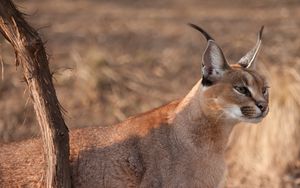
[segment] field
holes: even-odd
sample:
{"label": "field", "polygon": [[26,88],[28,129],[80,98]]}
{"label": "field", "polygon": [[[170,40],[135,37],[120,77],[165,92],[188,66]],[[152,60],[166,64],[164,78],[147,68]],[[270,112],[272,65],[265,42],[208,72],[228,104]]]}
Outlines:
{"label": "field", "polygon": [[[227,1],[165,0],[144,1],[132,0],[117,0],[113,1],[103,0],[16,0],[17,5],[26,15],[27,20],[39,31],[45,42],[53,75],[58,97],[65,111],[64,116],[69,129],[88,126],[107,126],[121,121],[132,115],[143,112],[185,95],[201,76],[201,56],[207,43],[199,34],[186,25],[190,22],[200,25],[212,34],[224,51],[229,62],[235,62],[245,53],[253,47],[256,41],[256,34],[261,26],[265,25],[262,50],[258,58],[261,70],[266,72],[272,69],[278,70],[276,74],[271,75],[279,79],[287,79],[281,71],[288,69],[290,74],[296,76],[292,84],[299,87],[300,81],[300,2],[296,0],[271,0],[261,1],[231,0]],[[4,39],[0,38],[1,75],[0,82],[0,143],[6,143],[38,136],[39,130],[28,91],[22,77],[20,68],[15,66],[14,54],[10,46]],[[300,187],[300,162],[296,161],[288,166],[286,173],[281,176],[280,183],[282,187]],[[300,108],[290,108],[282,117],[292,113],[299,117]],[[281,89],[281,85],[271,86],[271,94],[279,92],[273,88]],[[291,96],[282,96],[286,98],[299,98],[300,94],[291,92]],[[287,155],[290,148],[286,148],[287,152],[281,155]]]}

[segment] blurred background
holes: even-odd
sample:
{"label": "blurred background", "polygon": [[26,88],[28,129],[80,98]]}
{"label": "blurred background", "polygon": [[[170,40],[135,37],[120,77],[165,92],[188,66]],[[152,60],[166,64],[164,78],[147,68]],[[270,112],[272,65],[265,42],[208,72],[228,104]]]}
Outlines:
{"label": "blurred background", "polygon": [[[265,24],[262,50],[258,58],[261,71],[265,72],[273,82],[271,93],[278,109],[282,107],[281,111],[272,112],[283,123],[289,120],[291,128],[283,128],[290,130],[283,139],[295,139],[286,145],[282,145],[284,153],[273,153],[271,158],[277,155],[289,155],[289,146],[293,151],[293,156],[297,156],[300,148],[297,144],[299,140],[300,88],[300,1],[296,0],[216,0],[212,1],[196,0],[94,0],[14,0],[19,9],[26,14],[27,21],[38,30],[45,42],[58,97],[64,109],[65,121],[70,129],[89,126],[107,126],[121,121],[134,114],[143,112],[185,95],[200,78],[201,56],[207,43],[200,34],[186,25],[190,22],[202,26],[213,36],[222,48],[229,62],[235,62],[254,46],[259,28]],[[0,47],[0,143],[7,143],[35,137],[40,133],[28,91],[23,80],[21,67],[15,67],[15,59],[12,47],[0,36]],[[297,157],[286,157],[289,158],[276,176],[269,178],[266,169],[263,176],[257,175],[256,179],[247,180],[243,177],[237,177],[234,172],[229,176],[228,187],[300,187],[300,162]],[[262,136],[274,139],[273,146],[277,144],[276,137],[267,134]],[[250,184],[262,178],[264,183]],[[272,161],[271,166],[276,166],[277,160],[265,160]],[[266,121],[269,127],[274,125]],[[256,147],[257,151],[265,149]],[[279,127],[276,132],[282,132]],[[256,132],[253,137],[258,137]]]}

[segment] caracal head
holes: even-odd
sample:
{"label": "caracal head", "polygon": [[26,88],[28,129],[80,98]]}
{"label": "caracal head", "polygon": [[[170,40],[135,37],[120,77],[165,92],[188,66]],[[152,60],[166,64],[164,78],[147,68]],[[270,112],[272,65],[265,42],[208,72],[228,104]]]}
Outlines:
{"label": "caracal head", "polygon": [[201,108],[209,114],[214,114],[239,122],[243,121],[244,122],[258,123],[267,115],[269,110],[268,103],[269,99],[268,84],[264,76],[257,72],[255,64],[255,60],[261,44],[261,39],[263,30],[263,26],[258,34],[258,39],[255,47],[251,50],[235,64],[228,64],[222,51],[213,38],[202,29],[194,24],[189,25],[201,32],[206,38],[208,42],[207,47],[203,55],[203,63],[202,74],[203,76],[201,82],[202,86],[200,91],[201,97]]}

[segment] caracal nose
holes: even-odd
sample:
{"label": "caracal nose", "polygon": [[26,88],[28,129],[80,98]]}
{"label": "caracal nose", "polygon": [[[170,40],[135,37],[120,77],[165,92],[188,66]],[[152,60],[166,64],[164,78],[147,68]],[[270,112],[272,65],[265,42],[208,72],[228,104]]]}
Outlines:
{"label": "caracal nose", "polygon": [[264,112],[267,108],[268,104],[266,101],[258,101],[257,103],[256,101],[256,106],[262,111],[260,112]]}

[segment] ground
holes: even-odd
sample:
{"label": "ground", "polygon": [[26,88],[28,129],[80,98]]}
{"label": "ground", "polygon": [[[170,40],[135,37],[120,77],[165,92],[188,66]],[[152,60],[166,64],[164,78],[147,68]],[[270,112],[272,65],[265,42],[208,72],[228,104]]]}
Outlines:
{"label": "ground", "polygon": [[[291,66],[299,73],[300,67],[300,2],[296,0],[271,0],[261,1],[231,0],[227,1],[165,0],[144,1],[140,0],[117,0],[113,1],[103,0],[16,0],[16,5],[26,14],[26,18],[34,27],[38,29],[45,42],[50,62],[50,67],[54,74],[54,81],[58,97],[65,111],[64,115],[67,125],[71,128],[89,126],[107,126],[123,120],[127,117],[150,109],[182,96],[187,93],[200,77],[201,56],[205,47],[206,42],[200,34],[186,25],[190,22],[200,25],[212,35],[223,49],[229,62],[234,62],[255,45],[258,29],[264,24],[263,48],[258,60],[268,66]],[[0,88],[0,143],[20,140],[38,135],[39,131],[30,98],[19,67],[14,66],[14,54],[10,46],[4,39],[0,38],[1,71]],[[300,185],[299,171],[296,167],[300,164],[296,163],[284,179],[294,183],[284,183],[285,187]]]}

